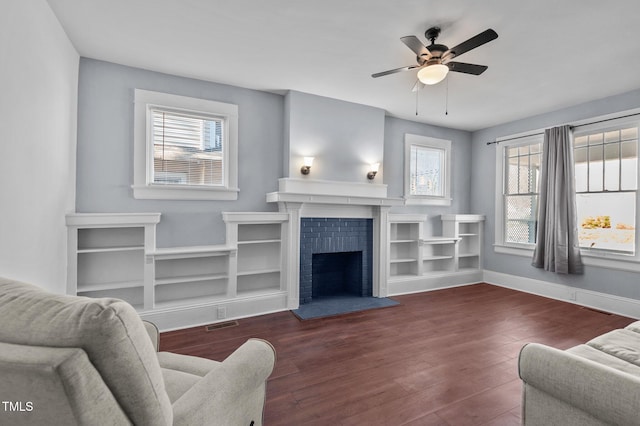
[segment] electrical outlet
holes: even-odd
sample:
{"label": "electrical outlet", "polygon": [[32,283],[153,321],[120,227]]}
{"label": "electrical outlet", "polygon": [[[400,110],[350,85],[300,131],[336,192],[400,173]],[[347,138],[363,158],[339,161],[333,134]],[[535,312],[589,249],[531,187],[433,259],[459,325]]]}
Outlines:
{"label": "electrical outlet", "polygon": [[217,309],[217,318],[220,319],[224,319],[228,316],[227,315],[226,307],[222,306],[219,306]]}

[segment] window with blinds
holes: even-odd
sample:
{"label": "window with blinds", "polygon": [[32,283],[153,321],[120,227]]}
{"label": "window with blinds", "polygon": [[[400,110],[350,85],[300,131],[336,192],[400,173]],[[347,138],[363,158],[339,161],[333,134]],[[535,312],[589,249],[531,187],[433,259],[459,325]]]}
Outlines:
{"label": "window with blinds", "polygon": [[153,184],[175,185],[220,186],[224,184],[224,119],[219,117],[194,114],[190,113],[159,108],[150,108],[151,134],[153,145],[153,173],[152,180]]}

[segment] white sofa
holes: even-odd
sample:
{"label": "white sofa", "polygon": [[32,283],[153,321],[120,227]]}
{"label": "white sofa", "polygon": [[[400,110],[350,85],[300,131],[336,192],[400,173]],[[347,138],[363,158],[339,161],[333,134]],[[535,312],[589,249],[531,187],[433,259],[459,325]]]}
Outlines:
{"label": "white sofa", "polygon": [[51,294],[31,285],[0,278],[0,402],[0,424],[15,425],[190,425],[211,425],[238,426],[261,425],[266,391],[266,381],[275,364],[275,352],[268,341],[249,339],[223,362],[165,352],[157,353],[158,334],[154,325],[143,323],[131,305],[116,299],[95,299]]}
{"label": "white sofa", "polygon": [[521,350],[519,360],[519,373],[524,385],[523,390],[522,423],[527,426],[553,426],[640,425],[640,321],[631,324],[624,329],[614,330],[597,337],[586,343],[563,351],[539,344],[528,344]]}

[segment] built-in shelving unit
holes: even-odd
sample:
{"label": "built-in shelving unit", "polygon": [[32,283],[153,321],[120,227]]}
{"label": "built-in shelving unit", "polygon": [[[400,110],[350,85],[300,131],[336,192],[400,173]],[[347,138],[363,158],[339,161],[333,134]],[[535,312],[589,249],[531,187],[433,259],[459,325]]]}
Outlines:
{"label": "built-in shelving unit", "polygon": [[415,276],[419,274],[420,264],[421,259],[420,252],[420,240],[422,233],[422,228],[427,216],[419,215],[389,215],[389,257],[389,271],[390,279],[401,279]]}
{"label": "built-in shelving unit", "polygon": [[155,227],[160,218],[160,214],[79,214],[67,215],[66,222],[68,227],[69,269],[67,287],[68,293],[91,297],[115,297],[125,300],[141,311],[151,307],[150,300],[144,296],[152,285],[152,268],[148,267],[145,261],[145,253],[155,245]]}
{"label": "built-in shelving unit", "polygon": [[222,245],[156,248],[155,228],[160,219],[160,213],[130,214],[73,214],[67,216],[69,247],[69,267],[68,294],[92,297],[112,297],[125,300],[135,307],[142,317],[154,321],[163,329],[207,323],[232,317],[239,317],[286,309],[287,303],[285,272],[286,257],[283,252],[283,238],[287,237],[288,213],[222,213],[227,226],[227,239]]}
{"label": "built-in shelving unit", "polygon": [[455,245],[459,239],[448,237],[429,237],[422,240],[422,275],[427,275],[440,272],[449,272],[454,270]]}
{"label": "built-in shelving unit", "polygon": [[227,240],[229,244],[237,246],[237,257],[230,268],[235,269],[235,290],[237,296],[248,297],[286,291],[283,280],[284,260],[282,253],[286,229],[283,225],[288,219],[288,213],[231,213],[223,213],[223,218],[227,226]]}
{"label": "built-in shelving unit", "polygon": [[481,270],[482,266],[482,253],[483,227],[485,218],[483,215],[463,214],[448,214],[441,216],[443,227],[443,234],[452,237],[459,238],[460,242],[456,248],[455,259],[456,259],[455,270],[459,272],[475,272]]}
{"label": "built-in shelving unit", "polygon": [[224,246],[194,246],[190,247],[183,247],[159,249],[149,254],[155,259],[155,286],[154,308],[161,308],[208,303],[223,300],[229,295],[229,259],[234,250]]}
{"label": "built-in shelving unit", "polygon": [[[224,212],[222,217],[226,225],[225,243],[217,245],[156,248],[156,226],[160,220],[160,213],[73,214],[67,215],[69,256],[68,293],[91,297],[113,297],[122,299],[133,305],[143,318],[151,320],[166,330],[296,308],[299,297],[299,259],[296,254],[300,240],[299,230],[300,210],[292,209],[286,212]],[[374,269],[380,273],[374,280],[378,294],[385,296],[423,291],[481,281],[483,228],[484,217],[480,215],[442,215],[442,236],[424,235],[428,216],[419,214],[390,214],[386,205],[374,214],[368,210],[356,209],[353,217],[372,215],[379,227],[373,238],[374,254],[379,243]],[[317,211],[335,214],[332,206],[324,206]]]}
{"label": "built-in shelving unit", "polygon": [[443,236],[425,236],[424,232],[427,216],[408,214],[388,214],[388,256],[389,262],[388,291],[389,295],[423,291],[432,289],[481,281],[481,261],[482,222],[480,215],[443,215]]}

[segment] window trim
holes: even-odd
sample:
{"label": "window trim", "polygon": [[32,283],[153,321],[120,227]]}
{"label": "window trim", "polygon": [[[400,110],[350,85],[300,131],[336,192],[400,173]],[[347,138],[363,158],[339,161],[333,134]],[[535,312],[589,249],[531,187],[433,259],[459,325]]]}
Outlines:
{"label": "window trim", "polygon": [[533,143],[542,142],[544,136],[537,133],[526,134],[511,136],[502,139],[514,139],[497,144],[496,155],[496,176],[495,199],[495,247],[502,247],[516,249],[533,251],[535,244],[505,242],[505,207],[504,209],[505,176],[506,167],[505,160],[505,153],[507,148],[512,147],[532,144]]}
{"label": "window trim", "polygon": [[[505,174],[504,155],[506,147],[530,143],[536,139],[543,140],[544,131],[539,129],[533,131],[497,138],[496,143],[495,163],[496,171],[494,204],[495,220],[495,237],[493,246],[495,253],[527,257],[532,258],[535,244],[508,243],[504,241],[504,232],[505,216],[503,196]],[[580,249],[584,265],[625,271],[640,272],[640,229],[638,225],[640,214],[640,186],[636,193],[636,249],[634,255]],[[597,117],[587,120],[582,120],[572,125],[580,132],[586,130],[590,131],[608,128],[635,122],[640,129],[640,121],[639,117],[631,118],[631,116],[640,115],[640,110],[632,110],[613,115]],[[640,182],[640,154],[637,168],[639,168],[638,177]]]}
{"label": "window trim", "polygon": [[[202,99],[144,90],[135,89],[134,94],[134,182],[132,186],[134,198],[139,199],[184,200],[238,200],[238,105]],[[226,129],[223,142],[224,180],[223,185],[218,186],[155,184],[151,181],[153,162],[153,139],[150,133],[150,111],[153,107],[198,115],[215,116],[224,119]]]}
{"label": "window trim", "polygon": [[[427,205],[450,206],[452,201],[451,194],[451,141],[419,135],[409,134],[405,134],[404,159],[404,194],[405,204],[410,205]],[[444,169],[442,175],[444,196],[440,197],[436,196],[410,195],[410,158],[412,146],[416,146],[444,151]]]}

